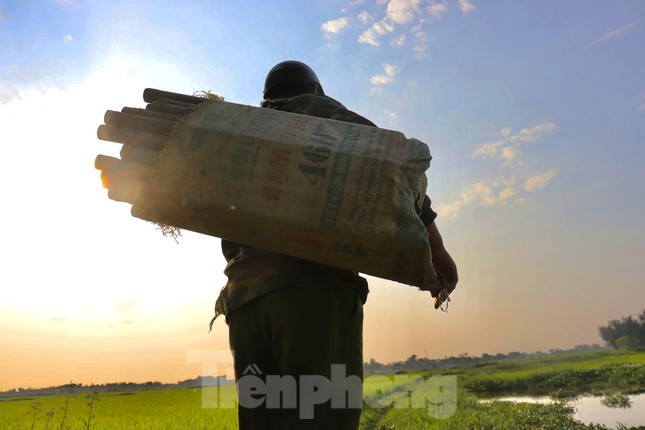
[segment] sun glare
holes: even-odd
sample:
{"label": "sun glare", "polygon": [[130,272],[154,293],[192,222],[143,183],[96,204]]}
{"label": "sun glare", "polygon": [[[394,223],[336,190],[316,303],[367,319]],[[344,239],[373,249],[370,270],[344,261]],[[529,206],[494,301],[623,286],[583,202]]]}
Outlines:
{"label": "sun glare", "polygon": [[[93,167],[94,159],[98,154],[117,156],[121,145],[97,140],[96,131],[107,109],[119,110],[124,106],[143,106],[142,89],[157,84],[173,88],[185,88],[190,85],[176,67],[163,62],[132,57],[124,53],[109,54],[106,61],[97,65],[79,82],[57,83],[42,82],[38,87],[16,88],[17,97],[0,105],[2,142],[12,143],[5,146],[4,167],[0,172],[4,202],[14,202],[14,210],[3,214],[4,225],[12,227],[6,233],[11,249],[6,270],[0,276],[0,284],[15,286],[3,292],[2,310],[23,310],[53,321],[81,322],[119,320],[114,310],[131,295],[132,283],[145,283],[145,275],[136,273],[135,257],[125,244],[112,241],[109,232],[118,231],[128,234],[150,234],[153,228],[144,229],[130,217],[128,206],[107,199],[106,191],[101,186],[100,172]],[[120,257],[130,259],[120,266],[115,263]]]}

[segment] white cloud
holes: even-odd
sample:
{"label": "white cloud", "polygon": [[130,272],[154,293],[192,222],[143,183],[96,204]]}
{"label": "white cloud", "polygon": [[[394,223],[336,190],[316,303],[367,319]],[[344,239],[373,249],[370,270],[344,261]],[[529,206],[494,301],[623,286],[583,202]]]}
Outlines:
{"label": "white cloud", "polygon": [[523,189],[529,192],[532,192],[537,190],[542,189],[556,176],[556,172],[554,170],[550,170],[546,172],[539,175],[533,176],[525,180],[523,185]]}
{"label": "white cloud", "polygon": [[[380,1],[379,4],[387,3],[386,13],[384,18],[372,24],[372,26],[361,34],[358,39],[359,43],[363,43],[375,46],[381,46],[377,37],[391,33],[395,30],[395,26],[408,24],[413,21],[416,15],[421,12],[420,5],[422,0],[390,0],[388,1]],[[364,24],[373,21],[373,17],[363,10],[358,16],[359,21]],[[399,38],[394,40],[393,44],[400,46],[403,41]]]}
{"label": "white cloud", "polygon": [[475,10],[476,8],[477,7],[468,0],[459,0],[460,7],[461,11],[465,14],[467,14]]}
{"label": "white cloud", "polygon": [[500,191],[498,195],[499,202],[503,204],[504,203],[508,201],[516,195],[517,193],[514,187],[512,186],[508,186]]}
{"label": "white cloud", "polygon": [[350,20],[348,17],[341,17],[334,20],[328,21],[321,25],[321,29],[325,35],[329,36],[334,35],[339,33],[345,29],[349,26]]}
{"label": "white cloud", "polygon": [[[376,47],[380,46],[379,37],[393,32],[396,26],[404,26],[413,22],[418,18],[416,27],[412,28],[411,32],[417,39],[413,49],[417,58],[423,58],[427,56],[426,51],[427,34],[418,30],[422,24],[429,22],[429,18],[423,14],[427,12],[432,18],[440,18],[447,10],[448,6],[446,0],[430,0],[428,5],[427,0],[377,0],[377,4],[387,4],[384,16],[380,19],[374,17],[364,10],[357,15],[357,20],[365,26],[376,19],[370,28],[365,29],[358,37],[358,42]],[[468,13],[476,8],[469,0],[459,0],[463,12]],[[399,36],[390,43],[396,46],[402,46],[404,41],[403,37]],[[407,34],[406,39],[411,35]]]}
{"label": "white cloud", "polygon": [[638,109],[639,112],[644,112],[645,110],[645,93],[641,98],[641,103]]}
{"label": "white cloud", "polygon": [[473,150],[473,155],[482,156],[493,156],[507,143],[503,140],[494,140],[496,141],[491,141],[484,144],[480,145]]}
{"label": "white cloud", "polygon": [[[526,194],[542,189],[556,176],[555,170],[549,170],[541,174],[532,176],[523,180],[521,187],[515,185],[517,181],[515,177],[497,179],[492,181],[482,180],[463,189],[456,200],[439,206],[436,211],[446,218],[455,218],[464,208],[473,206],[488,207],[525,204],[526,200]],[[518,133],[514,134],[510,128],[504,128],[500,130],[500,138],[477,146],[472,155],[484,157],[496,157],[502,160],[504,164],[508,164],[518,159],[521,146],[529,142],[535,142],[545,133],[555,130],[555,123],[547,122],[523,129]]]}
{"label": "white cloud", "polygon": [[376,75],[371,77],[370,82],[374,85],[385,85],[393,82],[396,74],[400,69],[400,68],[394,65],[388,64],[383,64],[384,69],[386,74],[380,75]]}
{"label": "white cloud", "polygon": [[427,33],[421,30],[421,26],[417,26],[411,30],[415,37],[415,43],[414,50],[416,58],[423,58],[427,57],[427,39],[428,41]]}
{"label": "white cloud", "polygon": [[[384,109],[382,112],[381,126],[387,128],[392,129],[396,129],[398,125],[399,121],[399,116],[397,112],[392,110]],[[377,90],[373,92],[378,92]]]}
{"label": "white cloud", "polygon": [[437,18],[441,17],[447,10],[447,4],[444,0],[442,3],[438,3],[434,1],[431,1],[431,2],[427,9],[429,14],[434,17]]}
{"label": "white cloud", "polygon": [[72,36],[68,34],[68,35],[63,36],[63,40],[66,42],[69,42],[73,40],[73,37]]}
{"label": "white cloud", "polygon": [[496,204],[497,200],[494,194],[494,184],[488,184],[482,181],[481,181],[472,185],[467,189],[461,193],[462,201],[467,204],[478,202],[484,206],[492,206]]}
{"label": "white cloud", "polygon": [[505,146],[500,149],[500,156],[504,162],[504,164],[509,164],[516,160],[519,155],[519,145],[513,145],[511,146]]}
{"label": "white cloud", "polygon": [[519,133],[513,134],[511,128],[503,128],[500,132],[501,139],[497,139],[478,146],[474,149],[473,154],[475,156],[494,158],[500,158],[504,164],[509,164],[517,160],[520,154],[520,149],[522,145],[539,140],[544,134],[552,132],[555,128],[555,124],[551,122],[539,124],[532,127],[522,129]]}
{"label": "white cloud", "polygon": [[386,20],[382,20],[373,24],[371,28],[365,31],[360,35],[358,39],[359,43],[364,43],[369,44],[373,46],[379,46],[380,44],[377,40],[378,36],[381,36],[390,33],[394,31],[394,27],[391,23]]}
{"label": "white cloud", "polygon": [[455,218],[463,208],[475,206],[486,207],[504,206],[515,203],[522,203],[522,197],[517,197],[517,191],[515,188],[515,178],[502,178],[492,181],[480,181],[465,188],[460,194],[458,200],[448,203],[439,205],[436,210],[442,217],[451,218]]}
{"label": "white cloud", "polygon": [[602,35],[593,41],[583,49],[585,51],[600,43],[613,39],[626,33],[633,29],[637,23],[631,23],[622,27],[608,32]]}
{"label": "white cloud", "polygon": [[414,18],[416,12],[417,14],[420,10],[419,8],[420,0],[390,0],[387,9],[386,16],[393,22],[400,25],[410,23]]}
{"label": "white cloud", "polygon": [[426,47],[422,45],[417,44],[414,48],[415,56],[416,58],[421,59],[428,57]]}
{"label": "white cloud", "polygon": [[437,214],[444,218],[452,219],[456,218],[458,214],[463,208],[464,204],[460,201],[454,201],[456,202],[440,204],[436,209]]}
{"label": "white cloud", "polygon": [[354,0],[356,1],[351,1],[348,5],[348,6],[341,9],[341,13],[346,13],[349,9],[362,4],[366,1],[364,0]]}
{"label": "white cloud", "polygon": [[405,45],[407,38],[405,34],[402,34],[392,40],[391,44],[395,46],[401,46]]}
{"label": "white cloud", "polygon": [[368,44],[374,46],[378,46],[380,45],[377,40],[376,40],[378,36],[375,31],[371,28],[362,33],[359,37],[358,40],[359,43],[363,43]]}
{"label": "white cloud", "polygon": [[[518,134],[506,138],[510,141],[532,142],[538,140],[542,134],[552,132],[555,128],[555,124],[550,122],[547,123],[539,124],[529,128],[522,129]],[[504,132],[508,129],[504,129],[503,132]]]}
{"label": "white cloud", "polygon": [[361,11],[358,15],[357,17],[360,22],[365,25],[372,21],[373,21],[374,18],[366,11]]}
{"label": "white cloud", "polygon": [[388,34],[393,32],[394,30],[394,26],[390,22],[386,20],[383,20],[378,22],[374,23],[372,27],[377,34],[382,35]]}

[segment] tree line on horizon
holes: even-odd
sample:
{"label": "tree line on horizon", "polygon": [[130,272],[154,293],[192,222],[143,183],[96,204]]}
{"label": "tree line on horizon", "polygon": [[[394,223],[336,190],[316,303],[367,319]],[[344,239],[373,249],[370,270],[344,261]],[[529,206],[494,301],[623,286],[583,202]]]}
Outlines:
{"label": "tree line on horizon", "polygon": [[149,381],[141,383],[131,382],[119,382],[100,384],[95,384],[85,385],[81,383],[76,384],[72,382],[63,385],[41,388],[23,388],[11,389],[0,393],[0,397],[20,397],[36,395],[55,395],[64,394],[70,391],[75,394],[98,392],[118,392],[141,391],[195,388],[222,385],[232,385],[233,381],[228,381],[225,376],[200,376],[195,378],[183,380],[176,383],[164,383],[157,381]]}
{"label": "tree line on horizon", "polygon": [[630,349],[645,348],[645,311],[644,309],[636,319],[631,316],[609,321],[607,325],[599,327],[599,334],[602,339],[615,349]]}
{"label": "tree line on horizon", "polygon": [[551,349],[547,352],[539,351],[528,353],[516,351],[506,354],[502,353],[492,354],[485,353],[480,356],[472,356],[467,353],[463,353],[456,356],[445,357],[440,359],[430,359],[425,357],[419,358],[415,353],[403,361],[390,362],[386,364],[380,363],[373,358],[368,362],[364,362],[364,373],[375,373],[402,372],[414,370],[427,370],[449,366],[458,366],[468,364],[484,362],[490,362],[511,359],[517,359],[550,355],[562,354],[594,350],[607,349],[608,347],[595,343],[593,344],[580,344],[571,349]]}

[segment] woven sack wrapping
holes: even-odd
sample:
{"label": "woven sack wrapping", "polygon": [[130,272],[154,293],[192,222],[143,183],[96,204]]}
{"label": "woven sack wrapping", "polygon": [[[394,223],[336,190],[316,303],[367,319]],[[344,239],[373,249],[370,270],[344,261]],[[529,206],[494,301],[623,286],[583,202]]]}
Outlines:
{"label": "woven sack wrapping", "polygon": [[201,105],[177,125],[159,158],[150,197],[132,207],[132,214],[136,217],[229,240],[274,252],[290,255],[419,287],[423,290],[439,291],[442,286],[432,265],[426,229],[414,209],[422,203],[427,187],[425,171],[429,168],[431,157],[427,144],[415,139],[408,139],[400,132],[339,121],[224,102],[209,102]]}

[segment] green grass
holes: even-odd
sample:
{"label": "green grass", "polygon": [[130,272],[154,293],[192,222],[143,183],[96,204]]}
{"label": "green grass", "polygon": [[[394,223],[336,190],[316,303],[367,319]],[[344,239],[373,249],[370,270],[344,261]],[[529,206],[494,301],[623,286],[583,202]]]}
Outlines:
{"label": "green grass", "polygon": [[[235,408],[202,408],[202,394],[211,399],[215,396],[212,388],[203,389],[182,389],[163,391],[147,391],[127,393],[101,393],[99,399],[94,405],[91,426],[92,430],[139,429],[215,429],[230,430],[237,429],[237,417]],[[25,399],[5,400],[0,401],[0,430],[30,430],[33,420],[33,411],[34,397]],[[42,396],[37,398],[41,404],[34,429],[45,429],[47,425],[47,412],[53,410],[55,414],[49,423],[49,430],[60,429],[66,395]],[[89,413],[86,395],[76,394],[71,397],[64,428],[77,429],[85,429]],[[221,388],[221,397],[224,403],[231,404],[235,396],[235,388],[231,386]]]}
{"label": "green grass", "polygon": [[457,408],[454,415],[447,419],[439,419],[432,416],[422,409],[398,409],[394,408],[377,410],[366,409],[363,414],[361,430],[461,430],[466,429],[491,430],[603,430],[601,426],[587,426],[574,420],[572,416],[572,410],[564,404],[549,404],[549,405],[503,402],[480,403],[474,395],[461,390],[458,394]]}
{"label": "green grass", "polygon": [[645,391],[645,352],[602,350],[509,360],[483,365],[472,365],[434,373],[454,373],[459,375],[462,385],[468,390],[481,393],[492,392],[521,392],[544,393],[554,395],[594,394],[604,392],[610,393],[617,391],[628,393],[639,393]]}
{"label": "green grass", "polygon": [[[572,421],[568,408],[561,405],[519,405],[503,402],[481,403],[471,394],[460,390],[455,415],[448,419],[438,419],[430,415],[423,409],[365,408],[361,422],[361,430],[397,430],[446,429],[455,430],[472,429],[521,430],[525,429],[558,430],[593,429]],[[173,390],[171,391],[135,392],[130,395],[103,395],[94,408],[95,416],[91,424],[91,429],[142,429],[237,429],[235,409],[201,409],[201,390]],[[0,428],[4,430],[19,430],[30,429],[33,421],[32,408],[33,399],[0,402]],[[52,407],[56,412],[47,429],[59,429],[65,395],[38,398],[42,403],[43,410],[37,418],[34,429],[45,429],[47,424],[45,412]],[[71,398],[65,427],[73,430],[84,429],[88,411],[85,396],[78,395]],[[403,400],[405,395],[398,391],[393,397],[400,396],[399,400]],[[226,387],[230,395],[234,395],[234,388]]]}
{"label": "green grass", "polygon": [[[367,376],[364,388],[366,404],[361,421],[361,430],[418,430],[423,429],[460,430],[464,429],[491,430],[562,430],[597,430],[603,427],[586,426],[573,420],[570,407],[563,403],[543,405],[493,401],[483,403],[478,400],[477,394],[503,389],[532,391],[537,386],[543,391],[554,393],[564,388],[578,395],[591,390],[596,393],[633,392],[645,391],[645,353],[622,351],[593,351],[587,352],[511,360],[410,374]],[[236,411],[233,407],[236,388],[228,386],[220,388],[220,400],[226,408],[212,408],[216,393],[215,388],[156,391],[136,391],[129,393],[100,393],[100,399],[94,403],[91,430],[119,429],[237,429]],[[60,430],[66,395],[0,399],[0,430],[31,430],[36,412],[34,429]],[[63,429],[78,430],[85,429],[89,413],[88,400],[84,394],[76,394],[71,397]],[[436,378],[442,375],[456,375],[456,403],[448,401],[455,396],[435,382],[450,382],[450,378]],[[444,402],[440,407],[426,402],[426,398],[437,404]],[[53,417],[48,419],[48,411],[53,411]]]}

